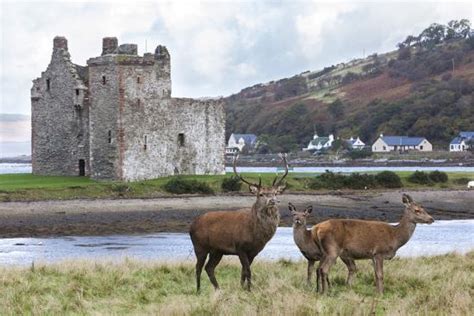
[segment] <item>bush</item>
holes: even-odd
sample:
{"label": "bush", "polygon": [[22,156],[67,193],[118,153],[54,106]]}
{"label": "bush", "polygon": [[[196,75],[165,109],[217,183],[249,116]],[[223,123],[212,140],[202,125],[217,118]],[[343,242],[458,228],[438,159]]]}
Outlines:
{"label": "bush", "polygon": [[175,177],[167,182],[164,186],[164,189],[168,192],[176,194],[190,194],[195,193],[210,194],[214,193],[211,187],[206,183],[201,182],[196,180],[188,180],[181,177]]}
{"label": "bush", "polygon": [[378,173],[375,177],[376,183],[380,186],[387,188],[399,188],[403,186],[402,182],[399,176],[395,173],[391,171],[385,171]]}
{"label": "bush", "polygon": [[239,191],[240,191],[241,187],[241,182],[238,176],[233,176],[229,178],[224,178],[221,185],[222,191],[226,192]]}
{"label": "bush", "polygon": [[334,173],[326,170],[326,172],[314,178],[310,181],[309,186],[312,189],[331,189],[333,190],[345,188],[354,189],[360,189],[371,188],[376,187],[377,184],[373,175],[365,174],[353,173],[349,175],[345,175],[338,173]]}
{"label": "bush", "polygon": [[441,172],[441,171],[436,170],[429,173],[429,179],[434,182],[439,183],[446,183],[448,180],[448,176],[445,172]]}
{"label": "bush", "polygon": [[467,185],[467,184],[470,180],[470,179],[466,177],[461,177],[463,178],[454,179],[453,182],[454,183],[458,185],[463,185],[463,186]]}
{"label": "bush", "polygon": [[432,184],[432,182],[428,174],[422,171],[416,171],[408,177],[408,181],[413,183],[422,184]]}
{"label": "bush", "polygon": [[345,155],[348,157],[353,160],[360,159],[368,158],[369,157],[373,154],[370,148],[368,148],[366,149],[358,150],[356,149],[348,151],[349,152]]}

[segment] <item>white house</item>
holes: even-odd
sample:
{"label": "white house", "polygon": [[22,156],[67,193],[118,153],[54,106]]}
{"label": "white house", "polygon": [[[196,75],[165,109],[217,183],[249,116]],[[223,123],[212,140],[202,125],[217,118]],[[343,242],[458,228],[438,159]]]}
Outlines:
{"label": "white house", "polygon": [[257,141],[257,136],[253,134],[237,134],[233,133],[229,138],[227,147],[226,148],[226,154],[234,154],[242,151],[244,147],[250,151],[254,149],[255,149]]}
{"label": "white house", "polygon": [[382,133],[379,138],[376,140],[372,146],[372,151],[375,152],[405,151],[414,150],[426,152],[428,151],[432,151],[432,145],[426,138],[422,137],[393,136],[384,136]]}
{"label": "white house", "polygon": [[346,142],[349,146],[351,149],[356,150],[360,150],[364,148],[365,147],[365,143],[361,141],[359,137],[358,136],[355,140],[352,136],[350,139],[346,140]]}
{"label": "white house", "polygon": [[460,132],[458,136],[453,139],[450,144],[449,151],[452,152],[461,152],[469,149],[471,145],[470,143],[474,141],[474,131],[469,131],[467,132]]}
{"label": "white house", "polygon": [[318,151],[325,150],[331,148],[332,144],[334,140],[334,136],[335,135],[331,134],[327,137],[321,137],[316,134],[314,134],[313,139],[309,142],[308,147],[303,149],[303,151],[310,151],[308,150],[314,151]]}

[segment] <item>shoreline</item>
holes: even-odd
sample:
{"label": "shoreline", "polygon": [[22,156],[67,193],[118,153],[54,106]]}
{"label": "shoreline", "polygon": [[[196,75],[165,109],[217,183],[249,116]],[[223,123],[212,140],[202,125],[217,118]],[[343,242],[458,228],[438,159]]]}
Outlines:
{"label": "shoreline", "polygon": [[[195,217],[208,211],[221,210],[235,210],[250,207],[256,198],[251,195],[237,195],[189,196],[172,196],[142,199],[109,199],[65,200],[25,202],[0,202],[0,238],[64,236],[70,235],[81,236],[94,235],[137,234],[161,232],[187,232],[189,225]],[[474,191],[460,190],[400,190],[361,192],[348,191],[313,194],[283,194],[280,198],[280,211],[281,217],[280,226],[291,226],[292,219],[288,210],[287,205],[290,200],[299,209],[311,204],[314,210],[308,220],[309,225],[331,218],[349,218],[397,222],[401,216],[404,209],[401,199],[402,193],[408,193],[418,202],[437,220],[461,219],[474,219]]]}

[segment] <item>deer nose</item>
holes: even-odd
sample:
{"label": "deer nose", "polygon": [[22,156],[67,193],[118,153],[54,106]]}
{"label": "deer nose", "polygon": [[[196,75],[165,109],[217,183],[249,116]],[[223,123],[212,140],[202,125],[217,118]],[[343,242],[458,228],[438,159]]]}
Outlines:
{"label": "deer nose", "polygon": [[430,216],[429,220],[429,224],[432,224],[434,221],[433,217]]}

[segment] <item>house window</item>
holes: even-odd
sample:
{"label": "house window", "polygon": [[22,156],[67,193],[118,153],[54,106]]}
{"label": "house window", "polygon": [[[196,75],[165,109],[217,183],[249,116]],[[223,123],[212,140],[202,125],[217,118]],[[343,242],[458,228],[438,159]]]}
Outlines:
{"label": "house window", "polygon": [[108,132],[108,143],[111,144],[112,142],[112,133],[110,129]]}
{"label": "house window", "polygon": [[137,77],[137,83],[140,84],[140,79],[141,81],[140,77]]}
{"label": "house window", "polygon": [[420,150],[423,150],[423,146],[420,146]]}
{"label": "house window", "polygon": [[185,144],[185,140],[184,133],[179,133],[178,136],[178,142],[179,146],[183,147]]}
{"label": "house window", "polygon": [[79,89],[75,89],[76,96],[79,96],[80,92]]}
{"label": "house window", "polygon": [[102,76],[102,84],[105,85],[106,83],[106,76]]}
{"label": "house window", "polygon": [[386,150],[386,146],[383,146],[383,150]]}
{"label": "house window", "polygon": [[147,137],[145,134],[144,139],[144,144],[143,149],[146,150],[147,150]]}
{"label": "house window", "polygon": [[49,91],[50,89],[50,79],[46,79],[46,90]]}

